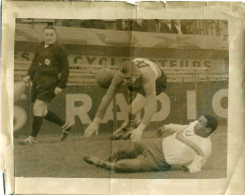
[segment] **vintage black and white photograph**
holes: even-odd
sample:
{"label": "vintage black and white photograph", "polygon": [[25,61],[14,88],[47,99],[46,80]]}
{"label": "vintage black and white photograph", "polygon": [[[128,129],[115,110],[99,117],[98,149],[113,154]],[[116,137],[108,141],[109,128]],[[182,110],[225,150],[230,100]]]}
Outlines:
{"label": "vintage black and white photograph", "polygon": [[228,20],[214,19],[84,19],[15,18],[14,63],[14,177],[91,178],[159,179],[179,179],[190,178],[200,179],[227,178],[227,140],[229,61]]}

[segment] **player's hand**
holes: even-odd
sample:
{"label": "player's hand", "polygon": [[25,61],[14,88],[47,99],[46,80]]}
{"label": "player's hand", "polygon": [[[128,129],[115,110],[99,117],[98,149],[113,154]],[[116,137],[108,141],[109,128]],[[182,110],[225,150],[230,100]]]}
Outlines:
{"label": "player's hand", "polygon": [[29,80],[30,82],[30,76],[25,76],[23,79],[23,80],[26,84]]}
{"label": "player's hand", "polygon": [[130,137],[133,142],[139,142],[141,139],[143,133],[143,129],[142,129],[138,127],[139,128],[134,129],[132,132],[131,137]]}
{"label": "player's hand", "polygon": [[62,91],[62,89],[58,87],[56,87],[54,91],[54,94],[57,95],[61,93]]}
{"label": "player's hand", "polygon": [[97,136],[98,135],[99,125],[99,124],[100,123],[96,122],[93,121],[85,130],[84,136],[86,137],[90,137],[94,132]]}
{"label": "player's hand", "polygon": [[162,137],[163,133],[159,128],[157,131],[157,137]]}
{"label": "player's hand", "polygon": [[164,126],[163,126],[157,129],[157,137],[162,137],[164,132],[166,132],[166,130]]}

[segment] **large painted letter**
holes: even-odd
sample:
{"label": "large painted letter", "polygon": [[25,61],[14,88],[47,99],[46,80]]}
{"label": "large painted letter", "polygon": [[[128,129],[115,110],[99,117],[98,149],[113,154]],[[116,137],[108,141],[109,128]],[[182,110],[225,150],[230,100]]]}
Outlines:
{"label": "large painted letter", "polygon": [[14,131],[17,131],[22,128],[25,124],[27,120],[27,116],[26,111],[22,108],[20,106],[14,105]]}
{"label": "large painted letter", "polygon": [[161,93],[161,94],[157,96],[157,101],[159,101],[161,105],[161,107],[159,111],[155,113],[152,119],[152,121],[161,121],[167,118],[170,112],[170,109],[171,105],[169,97],[164,93]]}
{"label": "large painted letter", "polygon": [[[127,116],[127,114],[129,111],[129,106],[126,101],[124,96],[121,92],[120,94],[116,94],[116,105],[118,105],[120,109],[120,111],[117,111],[117,120],[126,120]],[[102,122],[103,123],[107,123],[109,119],[110,120],[113,120],[113,102],[111,102],[104,116],[104,118]]]}
{"label": "large painted letter", "polygon": [[196,91],[187,91],[187,119],[196,119]]}
{"label": "large painted letter", "polygon": [[215,114],[222,118],[227,118],[227,114],[228,108],[226,108],[222,107],[221,102],[223,98],[228,97],[228,90],[226,89],[222,89],[218,91],[214,94],[212,101],[213,111],[214,109]]}
{"label": "large painted letter", "polygon": [[[78,116],[82,123],[87,124],[91,123],[90,117],[88,116],[88,112],[89,112],[92,106],[92,101],[90,96],[86,94],[66,94],[66,120],[71,122],[73,125],[75,122],[75,116]],[[76,107],[75,103],[79,103],[82,105],[77,106]]]}

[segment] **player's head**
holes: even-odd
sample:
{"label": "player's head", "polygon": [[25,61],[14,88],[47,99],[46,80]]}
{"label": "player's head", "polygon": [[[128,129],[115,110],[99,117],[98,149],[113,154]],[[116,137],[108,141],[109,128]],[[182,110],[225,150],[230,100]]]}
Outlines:
{"label": "player's head", "polygon": [[207,137],[214,131],[215,131],[218,125],[218,123],[217,119],[213,116],[208,114],[203,114],[205,115],[202,115],[199,119],[197,124],[195,125],[194,130],[196,134],[202,137]]}
{"label": "player's head", "polygon": [[100,70],[96,75],[96,81],[99,86],[103,88],[109,88],[110,85],[114,76],[115,70],[113,70],[106,68],[104,68]]}
{"label": "player's head", "polygon": [[55,28],[52,26],[46,26],[43,30],[43,32],[45,44],[54,44],[56,41],[57,37]]}
{"label": "player's head", "polygon": [[120,71],[122,78],[123,76],[124,83],[128,84],[129,85],[131,84],[132,85],[135,81],[137,79],[141,76],[141,72],[140,71],[134,63],[130,61],[125,61],[120,64]]}

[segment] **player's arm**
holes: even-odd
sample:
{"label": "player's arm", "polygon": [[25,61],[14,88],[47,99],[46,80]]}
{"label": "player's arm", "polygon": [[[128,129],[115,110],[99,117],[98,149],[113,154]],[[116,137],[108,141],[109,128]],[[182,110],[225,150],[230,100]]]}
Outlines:
{"label": "player's arm", "polygon": [[206,163],[207,159],[207,157],[206,156],[196,155],[194,159],[193,160],[190,165],[186,166],[186,169],[191,173],[197,173],[201,171],[202,166]]}
{"label": "player's arm", "polygon": [[112,82],[106,93],[103,97],[100,105],[98,109],[95,117],[92,123],[85,129],[85,134],[84,132],[85,137],[89,137],[94,133],[96,133],[97,134],[99,129],[99,125],[102,120],[107,109],[111,101],[115,95],[118,89],[123,82],[123,79],[119,76],[117,72],[116,72],[112,80]]}
{"label": "player's arm", "polygon": [[162,137],[164,135],[170,135],[178,131],[180,131],[188,127],[188,125],[170,124],[172,123],[168,124],[162,126],[157,129],[157,135],[158,137]]}
{"label": "player's arm", "polygon": [[162,129],[164,131],[168,131],[175,132],[180,131],[188,127],[188,125],[173,124],[172,123],[168,124],[167,124],[162,127],[159,128]]}
{"label": "player's arm", "polygon": [[101,120],[102,120],[109,105],[111,101],[116,94],[117,91],[123,82],[123,80],[121,76],[116,72],[112,80],[111,84],[108,89],[106,93],[103,97],[100,105],[96,113],[95,119],[99,122]]}
{"label": "player's arm", "polygon": [[157,129],[157,137],[168,136],[166,135],[171,135],[176,132],[186,129],[189,126],[187,125],[174,124],[170,123],[171,124],[166,124],[162,126]]}
{"label": "player's arm", "polygon": [[58,87],[62,89],[65,88],[68,80],[69,72],[69,64],[67,54],[67,52],[61,47],[59,51],[59,54],[57,59],[59,66],[60,75],[59,82],[57,86]]}

